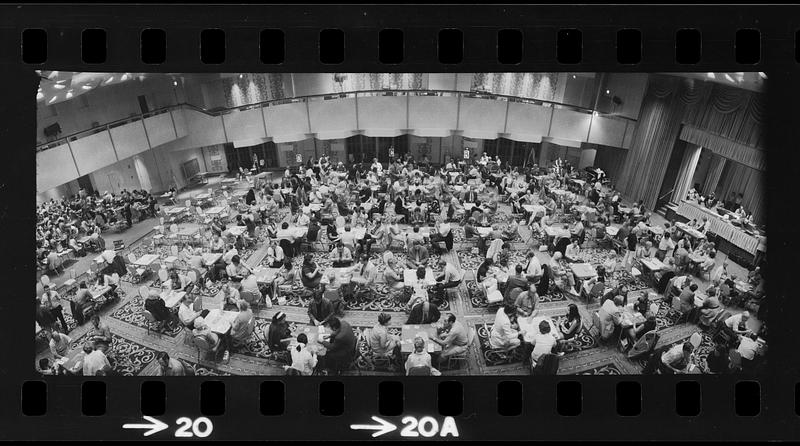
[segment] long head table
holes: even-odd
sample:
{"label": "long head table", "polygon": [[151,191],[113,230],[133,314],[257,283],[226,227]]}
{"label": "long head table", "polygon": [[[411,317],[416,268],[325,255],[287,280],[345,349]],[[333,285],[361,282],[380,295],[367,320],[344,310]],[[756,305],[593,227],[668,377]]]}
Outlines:
{"label": "long head table", "polygon": [[714,211],[692,202],[683,201],[678,205],[677,214],[689,219],[696,219],[701,222],[705,216],[711,223],[709,230],[738,247],[755,256],[758,245],[758,238],[745,232],[738,228]]}

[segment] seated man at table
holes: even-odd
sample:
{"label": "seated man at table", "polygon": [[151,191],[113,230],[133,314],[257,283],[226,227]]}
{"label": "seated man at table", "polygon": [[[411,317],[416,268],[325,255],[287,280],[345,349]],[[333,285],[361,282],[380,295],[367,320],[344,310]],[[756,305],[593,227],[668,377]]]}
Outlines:
{"label": "seated man at table", "polygon": [[516,308],[512,305],[505,305],[497,311],[494,323],[490,331],[489,342],[492,349],[500,349],[508,351],[519,347],[521,344],[519,328],[516,322],[512,322],[511,318],[516,315]]}
{"label": "seated man at table", "polygon": [[98,371],[101,371],[105,373],[111,371],[112,368],[107,357],[103,351],[92,344],[87,342],[84,346],[84,353],[82,371],[83,369],[83,376],[94,376],[98,375]]}
{"label": "seated man at table", "polygon": [[341,240],[329,254],[329,259],[333,262],[332,265],[334,268],[351,266],[353,261],[352,253],[349,248],[345,247]]}
{"label": "seated man at table", "polygon": [[695,308],[694,302],[695,294],[698,288],[697,284],[693,283],[688,287],[685,287],[682,291],[679,297],[680,303],[681,313],[688,316]]}
{"label": "seated man at table", "polygon": [[92,342],[95,348],[107,351],[112,341],[111,331],[107,324],[101,321],[99,315],[96,314],[91,317],[91,326],[86,336],[87,339]]}
{"label": "seated man at table", "polygon": [[247,275],[252,274],[252,270],[249,266],[242,262],[238,254],[231,257],[231,264],[226,267],[226,272],[230,281],[233,283],[233,286],[239,289],[241,288],[241,282]]}
{"label": "seated man at table", "polygon": [[159,330],[166,326],[168,328],[170,323],[173,319],[173,315],[166,306],[164,301],[160,296],[157,291],[151,290],[144,304],[144,309],[150,312],[159,324]]}
{"label": "seated man at table", "polygon": [[315,290],[313,293],[313,297],[308,307],[309,323],[316,326],[325,325],[331,318],[335,317],[332,304],[323,294],[321,290]]}
{"label": "seated man at table", "polygon": [[160,376],[186,376],[186,371],[182,362],[175,358],[170,358],[167,352],[158,352],[156,356],[160,369]]}
{"label": "seated man at table", "polygon": [[274,239],[270,241],[267,250],[266,257],[266,261],[267,265],[271,268],[280,268],[283,264],[285,259],[285,255],[282,248],[278,244]]}
{"label": "seated man at table", "polygon": [[[546,320],[542,320],[539,324],[538,329],[538,333],[534,335],[531,341],[531,344],[533,348],[530,356],[531,360],[531,366],[535,367],[539,359],[544,355],[553,353],[558,344],[557,334],[552,332],[550,324]],[[563,352],[559,352],[558,355],[563,355]]]}
{"label": "seated man at table", "polygon": [[578,256],[580,252],[580,247],[577,238],[573,238],[571,244],[566,247],[564,255],[565,258],[571,261],[578,261]]}
{"label": "seated man at table", "polygon": [[345,224],[344,231],[339,234],[339,243],[343,244],[351,253],[355,250],[356,241],[355,239],[355,235],[350,224]]}
{"label": "seated man at table", "polygon": [[[431,355],[427,352],[425,340],[421,337],[418,336],[413,339],[414,347],[414,351],[410,353],[405,363],[406,375],[419,374],[439,376],[440,372],[436,369],[432,367]],[[421,370],[424,372],[422,373],[414,373]]]}
{"label": "seated man at table", "polygon": [[[219,348],[224,348],[224,338],[212,331],[205,321],[204,317],[197,317],[194,322],[194,328],[192,331],[193,338],[201,338],[205,340],[211,349],[215,349],[219,346],[222,346]],[[229,353],[226,348],[223,355],[223,361],[228,360]]]}
{"label": "seated man at table", "polygon": [[716,294],[716,290],[710,288],[706,290],[707,297],[703,302],[699,309],[700,313],[698,323],[702,328],[709,328],[712,326],[713,322],[724,309],[720,304]]}
{"label": "seated man at table", "polygon": [[354,266],[351,281],[356,284],[361,292],[369,291],[374,284],[378,274],[377,269],[370,259],[370,255],[362,254],[359,259],[359,263]]}
{"label": "seated man at table", "polygon": [[747,322],[750,317],[749,311],[744,311],[744,312],[734,315],[725,320],[724,324],[727,328],[737,335],[746,335],[752,332],[747,326]]}
{"label": "seated man at table", "polygon": [[519,317],[527,317],[531,315],[535,309],[537,302],[538,304],[539,298],[535,284],[530,284],[526,290],[518,294],[514,304],[517,309],[517,313]]}
{"label": "seated man at table", "polygon": [[458,287],[462,282],[464,274],[455,264],[449,262],[443,257],[438,261],[438,266],[443,269],[442,274],[436,278],[437,284],[433,285],[433,290],[438,293],[445,289]]}
{"label": "seated man at table", "polygon": [[406,237],[406,241],[409,246],[415,242],[419,242],[419,244],[423,244],[425,239],[424,235],[420,232],[420,228],[419,224],[414,224],[411,231],[407,233]]}
{"label": "seated man at table", "polygon": [[469,330],[462,322],[458,321],[455,315],[451,313],[444,317],[442,333],[438,338],[432,338],[429,340],[442,346],[442,350],[439,355],[438,364],[439,369],[452,356],[462,354],[468,350],[468,344]]}
{"label": "seated man at table", "polygon": [[675,374],[686,373],[690,364],[691,364],[690,360],[694,347],[692,343],[688,341],[682,344],[677,344],[660,355],[659,370],[664,374]]}
{"label": "seated man at table", "polygon": [[612,299],[606,300],[598,311],[598,316],[600,323],[600,335],[602,340],[610,340],[617,329],[615,328],[621,324],[622,316],[623,296],[616,296]]}
{"label": "seated man at table", "polygon": [[417,241],[410,242],[410,248],[407,255],[407,260],[406,264],[407,268],[411,269],[415,269],[421,267],[427,267],[428,260],[429,256],[428,251],[421,243]]}
{"label": "seated man at table", "polygon": [[[85,324],[84,311],[87,307],[92,306],[93,298],[92,293],[89,291],[88,286],[85,281],[81,281],[78,289],[73,299],[74,303],[74,311],[72,311],[72,315],[79,326]],[[64,327],[65,331],[66,327]]]}
{"label": "seated man at table", "polygon": [[293,253],[299,252],[300,244],[300,239],[297,238],[293,229],[290,227],[288,222],[283,222],[281,225],[281,229],[278,230],[276,236],[277,239],[284,239],[288,241],[291,245],[293,249]]}
{"label": "seated man at table", "polygon": [[55,359],[59,359],[67,356],[69,352],[70,348],[70,343],[72,342],[72,338],[65,334],[54,331],[49,333],[49,348]]}
{"label": "seated man at table", "polygon": [[352,328],[349,323],[336,317],[331,317],[328,323],[331,330],[330,341],[320,341],[319,344],[326,348],[326,354],[324,357],[324,367],[329,370],[339,373],[349,366],[352,361],[357,340]]}
{"label": "seated man at table", "polygon": [[181,299],[181,303],[178,310],[178,318],[183,325],[190,330],[194,329],[194,322],[197,317],[206,317],[210,311],[206,309],[199,311],[195,311],[193,308],[195,298],[191,295],[187,294]]}
{"label": "seated man at table", "polygon": [[287,356],[282,352],[286,352],[288,346],[292,339],[292,334],[285,313],[281,311],[274,314],[268,328],[266,337],[268,346],[271,352],[281,352],[280,356],[282,360],[288,360]]}
{"label": "seated man at table", "polygon": [[323,276],[322,270],[313,260],[313,256],[307,253],[304,257],[300,276],[303,286],[309,289],[314,290],[318,287]]}
{"label": "seated man at table", "polygon": [[526,277],[529,282],[534,283],[538,282],[542,276],[543,272],[541,263],[536,255],[535,251],[529,250],[526,254],[526,263],[524,267],[524,273]]}
{"label": "seated man at table", "polygon": [[557,282],[559,288],[573,295],[577,295],[578,293],[575,289],[575,279],[573,273],[562,266],[560,262],[563,256],[561,252],[556,251],[551,258],[549,264],[554,278]]}

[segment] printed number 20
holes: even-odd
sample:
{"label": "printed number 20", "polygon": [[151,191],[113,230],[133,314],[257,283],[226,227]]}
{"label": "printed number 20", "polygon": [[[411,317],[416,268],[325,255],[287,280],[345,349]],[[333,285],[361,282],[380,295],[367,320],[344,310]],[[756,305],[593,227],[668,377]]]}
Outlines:
{"label": "printed number 20", "polygon": [[423,417],[418,420],[412,416],[406,416],[401,420],[404,426],[401,432],[401,436],[406,437],[417,437],[421,435],[424,437],[434,437],[438,432],[440,437],[445,437],[448,435],[458,438],[459,434],[453,417],[447,417],[443,420],[441,428],[435,418],[428,416]]}
{"label": "printed number 20", "polygon": [[193,420],[187,417],[182,417],[176,420],[176,424],[180,426],[175,433],[175,437],[192,437],[194,436],[202,438],[208,437],[213,432],[213,424],[207,417],[198,417],[197,419]]}

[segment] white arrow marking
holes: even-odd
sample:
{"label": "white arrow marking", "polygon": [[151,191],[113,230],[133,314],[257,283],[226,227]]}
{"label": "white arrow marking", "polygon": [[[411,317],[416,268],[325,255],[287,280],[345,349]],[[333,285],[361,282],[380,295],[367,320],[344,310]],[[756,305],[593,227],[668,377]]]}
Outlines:
{"label": "white arrow marking", "polygon": [[356,424],[349,426],[354,430],[377,430],[372,435],[372,437],[377,437],[393,431],[398,428],[393,424],[376,416],[371,416],[372,420],[380,424],[377,425],[372,425]]}
{"label": "white arrow marking", "polygon": [[145,420],[150,422],[150,424],[124,424],[122,427],[125,429],[150,429],[142,435],[149,436],[153,434],[161,431],[168,428],[168,425],[154,418],[147,416],[143,416]]}

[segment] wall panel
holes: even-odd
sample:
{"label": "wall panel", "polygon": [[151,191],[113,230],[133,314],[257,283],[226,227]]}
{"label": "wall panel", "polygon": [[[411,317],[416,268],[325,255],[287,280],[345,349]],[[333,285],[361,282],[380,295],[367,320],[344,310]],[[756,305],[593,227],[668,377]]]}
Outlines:
{"label": "wall panel", "polygon": [[586,141],[591,115],[587,113],[581,113],[573,110],[556,108],[554,111],[553,120],[549,136],[556,138],[578,141]]}
{"label": "wall panel", "polygon": [[527,142],[540,142],[542,137],[548,135],[551,115],[553,108],[539,105],[524,103],[517,103],[511,102],[509,106],[508,120],[506,126],[506,133],[509,134],[508,138],[518,141]]}
{"label": "wall panel", "polygon": [[67,145],[63,144],[43,152],[36,153],[36,170],[37,192],[41,193],[75,179],[79,176]]}
{"label": "wall panel", "polygon": [[[121,126],[110,129],[111,136],[119,159],[127,158],[150,148],[145,130],[141,121],[137,121]],[[174,139],[174,132],[171,138]]]}
{"label": "wall panel", "polygon": [[474,138],[492,139],[497,138],[498,134],[503,132],[505,125],[505,121],[507,102],[487,99],[465,98],[461,99],[459,110],[459,130],[463,130],[463,136]]}
{"label": "wall panel", "polygon": [[[70,142],[71,148],[81,174],[87,174],[114,163],[118,160],[114,153],[108,131],[98,133]],[[47,154],[49,150],[42,153]]]}
{"label": "wall panel", "polygon": [[144,122],[149,140],[150,144],[154,147],[175,139],[177,136],[176,131],[173,125],[172,119],[169,113],[162,113],[162,114],[146,118]]}
{"label": "wall panel", "polygon": [[261,139],[266,137],[262,115],[260,108],[241,111],[236,111],[222,116],[228,141],[242,140]]}

